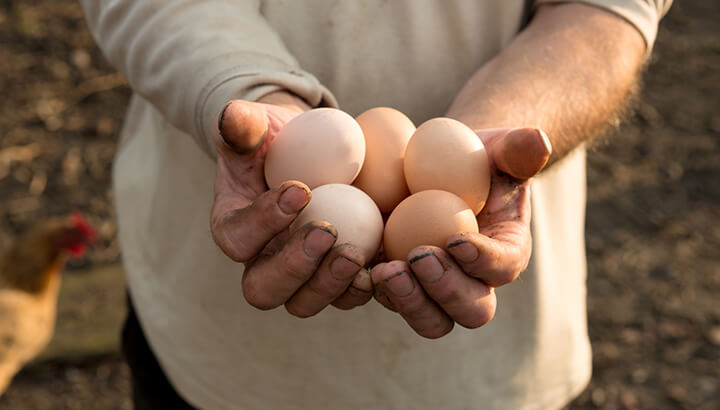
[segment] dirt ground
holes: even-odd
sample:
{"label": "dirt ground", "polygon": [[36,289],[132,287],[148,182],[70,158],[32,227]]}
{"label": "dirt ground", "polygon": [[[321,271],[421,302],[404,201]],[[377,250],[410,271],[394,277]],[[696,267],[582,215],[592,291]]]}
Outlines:
{"label": "dirt ground", "polygon": [[[587,228],[589,325],[594,354],[594,376],[589,386],[569,409],[720,409],[720,205],[720,18],[720,2],[703,0],[678,0],[662,25],[637,112],[621,130],[592,149],[589,155]],[[0,196],[0,246],[37,219],[81,209],[99,227],[100,241],[84,259],[71,262],[68,275],[117,262],[119,253],[110,190],[110,170],[116,139],[130,92],[124,81],[103,59],[88,33],[79,7],[71,0],[0,0]],[[0,402],[0,409],[130,409],[128,372],[111,341],[104,341],[107,348],[79,356],[68,352],[51,355],[24,370]],[[123,316],[121,275],[108,274],[109,282],[64,289],[58,339],[70,333],[83,340],[92,340],[81,330],[97,310],[110,305],[114,324]],[[79,283],[86,279],[67,279]]]}

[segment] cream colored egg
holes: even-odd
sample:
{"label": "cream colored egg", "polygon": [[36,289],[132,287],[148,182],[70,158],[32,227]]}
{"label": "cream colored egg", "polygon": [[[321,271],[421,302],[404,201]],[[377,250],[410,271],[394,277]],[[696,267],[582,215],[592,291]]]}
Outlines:
{"label": "cream colored egg", "polygon": [[456,194],[468,204],[475,214],[479,213],[485,205],[489,191],[491,181],[488,154],[481,140],[469,127],[458,121],[448,118],[435,118],[425,122],[416,130],[407,146],[404,163],[404,173],[411,193],[432,189],[444,190]]}
{"label": "cream colored egg", "polygon": [[357,246],[364,254],[366,263],[370,262],[375,256],[381,243],[383,232],[383,222],[381,213],[372,199],[358,188],[343,184],[328,184],[312,189],[312,198],[310,202],[291,225],[290,231],[294,232],[307,223],[316,220],[323,220],[331,223],[337,231],[338,235],[336,245],[347,243]]}
{"label": "cream colored egg", "polygon": [[329,108],[318,108],[306,112],[294,118],[284,126],[275,140],[271,142],[266,158],[264,171],[267,184],[270,188],[278,187],[286,180],[297,180],[306,184],[312,189],[319,186],[332,183],[351,184],[360,171],[365,157],[365,142],[361,128],[351,116],[340,110]]}
{"label": "cream colored egg", "polygon": [[461,198],[449,192],[438,190],[425,190],[412,195],[401,202],[390,215],[385,227],[383,243],[385,256],[390,260],[405,260],[411,250],[418,246],[425,245],[431,245],[444,248],[449,237],[457,233],[468,232],[478,232],[478,224],[474,213]]}
{"label": "cream colored egg", "polygon": [[353,184],[369,195],[376,203],[382,212],[391,212],[397,204],[409,195],[409,191],[405,179],[403,167],[403,161],[407,144],[415,130],[415,126],[409,118],[399,111],[391,108],[383,107],[378,107],[366,111],[356,118],[365,136],[366,148],[365,160],[361,171]]}

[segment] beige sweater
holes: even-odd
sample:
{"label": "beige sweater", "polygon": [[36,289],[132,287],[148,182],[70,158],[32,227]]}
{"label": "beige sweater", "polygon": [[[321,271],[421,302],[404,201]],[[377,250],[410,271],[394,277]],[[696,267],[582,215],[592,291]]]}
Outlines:
{"label": "beige sweater", "polygon": [[[210,140],[216,113],[231,98],[256,99],[273,90],[288,89],[314,105],[338,106],[354,115],[372,106],[392,106],[408,114],[417,123],[443,114],[460,87],[476,69],[493,56],[524,26],[534,2],[518,0],[304,0],[82,0],[92,31],[108,58],[126,77],[136,92],[130,107],[114,169],[116,203],[128,283],[145,332],[171,382],[190,403],[205,409],[526,409],[560,407],[585,387],[590,375],[590,348],[586,329],[584,231],[584,152],[579,149],[533,182],[533,256],[530,267],[516,282],[498,289],[498,314],[488,326],[472,331],[459,328],[440,340],[425,340],[416,335],[400,317],[374,302],[349,312],[329,308],[311,319],[299,320],[280,310],[257,312],[244,301],[240,287],[243,266],[228,260],[213,244],[208,227],[215,167]],[[659,0],[583,0],[618,13],[638,28],[651,48],[658,21],[671,2]]]}

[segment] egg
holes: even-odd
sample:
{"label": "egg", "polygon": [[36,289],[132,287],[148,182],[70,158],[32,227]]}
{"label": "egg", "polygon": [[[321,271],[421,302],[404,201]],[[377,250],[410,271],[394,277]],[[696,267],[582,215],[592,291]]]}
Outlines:
{"label": "egg", "polygon": [[340,110],[329,108],[318,108],[306,112],[294,118],[285,125],[274,140],[270,142],[264,168],[266,183],[271,188],[278,187],[286,180],[297,180],[303,182],[311,189],[323,185],[333,183],[351,184],[362,168],[365,155],[365,142],[361,128],[351,116]]}
{"label": "egg", "polygon": [[363,166],[353,185],[358,187],[370,196],[384,213],[392,211],[396,205],[409,195],[409,191],[405,179],[403,167],[403,161],[407,144],[415,130],[415,126],[409,118],[399,111],[391,108],[383,107],[377,107],[364,112],[356,118],[364,134],[366,147],[366,154]]}
{"label": "egg", "polygon": [[458,121],[448,118],[434,118],[420,125],[411,138],[406,149],[404,164],[404,173],[410,192],[415,193],[425,190],[436,189],[452,192],[464,200],[476,215],[484,206],[489,192],[491,179],[488,154],[481,140],[469,127]]}
{"label": "egg", "polygon": [[474,213],[464,200],[454,194],[439,190],[426,190],[414,194],[402,201],[391,214],[385,226],[383,242],[385,256],[390,260],[405,260],[412,249],[421,245],[432,245],[444,248],[449,237],[457,233],[466,232],[478,232],[478,224]]}
{"label": "egg", "polygon": [[364,254],[366,263],[370,262],[375,256],[382,240],[383,230],[383,221],[381,213],[372,199],[358,188],[343,184],[329,184],[313,188],[311,199],[309,203],[290,226],[290,231],[294,232],[310,221],[319,220],[330,222],[335,228],[338,234],[336,245],[348,243],[359,248]]}

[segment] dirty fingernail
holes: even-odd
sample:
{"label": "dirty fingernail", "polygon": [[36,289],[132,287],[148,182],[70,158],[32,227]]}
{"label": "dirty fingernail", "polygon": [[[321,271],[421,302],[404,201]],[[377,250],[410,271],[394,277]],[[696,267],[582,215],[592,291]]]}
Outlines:
{"label": "dirty fingernail", "polygon": [[367,293],[373,293],[374,288],[370,273],[367,269],[363,269],[356,274],[351,284],[352,288],[360,290]]}
{"label": "dirty fingernail", "polygon": [[328,230],[324,228],[315,228],[305,237],[304,246],[304,250],[307,255],[312,258],[318,258],[324,255],[332,246],[336,240],[336,236]]}
{"label": "dirty fingernail", "polygon": [[445,271],[443,267],[433,253],[429,252],[417,256],[409,260],[409,262],[412,267],[413,271],[420,280],[426,282],[434,282],[440,279],[443,275]]}
{"label": "dirty fingernail", "polygon": [[282,192],[278,201],[278,205],[285,214],[294,214],[301,210],[308,202],[308,195],[307,191],[297,186],[292,185]]}
{"label": "dirty fingernail", "polygon": [[414,284],[412,280],[406,272],[399,272],[383,280],[387,288],[392,294],[396,296],[403,297],[408,295],[412,292],[414,288]]}
{"label": "dirty fingernail", "polygon": [[333,277],[338,280],[344,281],[349,279],[356,275],[361,268],[361,266],[356,262],[346,257],[342,256],[337,256],[330,266],[330,272]]}
{"label": "dirty fingernail", "polygon": [[460,240],[449,244],[448,247],[448,251],[452,254],[454,258],[460,262],[465,263],[471,263],[475,261],[479,256],[477,248],[472,244],[464,240]]}

